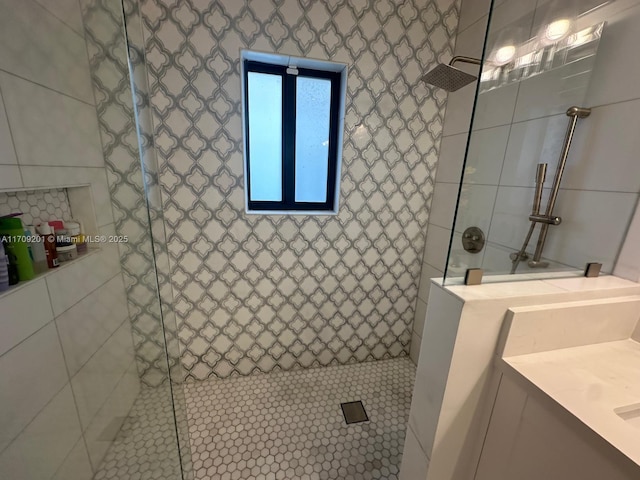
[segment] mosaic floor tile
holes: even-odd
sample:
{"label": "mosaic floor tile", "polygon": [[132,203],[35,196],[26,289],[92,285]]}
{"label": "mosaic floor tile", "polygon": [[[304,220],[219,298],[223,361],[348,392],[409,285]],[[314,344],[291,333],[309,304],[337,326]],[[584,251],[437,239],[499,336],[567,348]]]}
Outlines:
{"label": "mosaic floor tile", "polygon": [[[196,480],[257,480],[261,479],[344,480],[397,479],[412,395],[415,368],[407,357],[349,365],[264,374],[235,378],[188,383],[185,387],[195,476]],[[340,403],[361,400],[370,419],[366,422],[346,425]]]}
{"label": "mosaic floor tile", "polygon": [[[396,480],[398,476],[416,369],[407,357],[342,366],[326,367],[189,383],[184,386],[187,405],[195,480]],[[180,465],[177,457],[171,404],[166,389],[144,387],[93,480],[180,480]],[[368,415],[369,421],[346,425],[340,404],[361,400]]]}
{"label": "mosaic floor tile", "polygon": [[171,401],[166,388],[143,387],[138,398],[95,475],[93,480],[177,480],[181,478],[179,461],[177,453],[175,426]]}

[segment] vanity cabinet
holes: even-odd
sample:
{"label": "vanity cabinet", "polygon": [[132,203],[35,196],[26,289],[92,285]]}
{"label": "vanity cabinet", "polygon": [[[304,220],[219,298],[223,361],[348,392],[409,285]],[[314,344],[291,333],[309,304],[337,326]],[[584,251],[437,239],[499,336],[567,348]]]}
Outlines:
{"label": "vanity cabinet", "polygon": [[612,446],[555,402],[524,379],[511,374],[503,373],[474,480],[636,480],[640,478],[640,467]]}

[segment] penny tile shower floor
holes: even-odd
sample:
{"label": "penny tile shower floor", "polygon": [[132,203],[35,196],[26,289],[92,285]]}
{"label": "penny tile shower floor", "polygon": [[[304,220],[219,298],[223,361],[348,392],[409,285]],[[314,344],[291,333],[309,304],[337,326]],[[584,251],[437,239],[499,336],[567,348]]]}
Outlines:
{"label": "penny tile shower floor", "polygon": [[[195,480],[395,480],[398,476],[416,369],[407,357],[383,361],[258,375],[185,384],[194,474]],[[175,480],[179,478],[179,465],[175,454],[175,434],[172,430],[171,404],[164,390],[144,388],[93,480]],[[369,418],[368,422],[346,425],[340,404],[361,400]]]}
{"label": "penny tile shower floor", "polygon": [[[221,380],[212,380],[187,384],[185,388],[192,449],[193,466],[196,480],[263,480],[274,479],[327,480],[376,479],[393,480],[398,476],[416,369],[407,357],[391,360],[258,375]],[[369,418],[368,422],[345,425],[340,403],[362,400]]]}

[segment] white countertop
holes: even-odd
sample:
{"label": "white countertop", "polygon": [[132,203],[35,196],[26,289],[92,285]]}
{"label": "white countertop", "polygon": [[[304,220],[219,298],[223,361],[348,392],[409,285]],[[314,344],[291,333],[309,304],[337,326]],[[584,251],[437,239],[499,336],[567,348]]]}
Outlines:
{"label": "white countertop", "polygon": [[635,406],[640,409],[640,343],[630,339],[503,358],[503,361],[638,465],[640,465],[640,429],[621,418],[615,411],[622,407]]}

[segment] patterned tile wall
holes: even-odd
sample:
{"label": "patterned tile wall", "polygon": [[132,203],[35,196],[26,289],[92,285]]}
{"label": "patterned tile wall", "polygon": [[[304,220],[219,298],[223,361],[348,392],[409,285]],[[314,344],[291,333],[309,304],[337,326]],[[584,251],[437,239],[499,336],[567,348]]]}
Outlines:
{"label": "patterned tile wall", "polygon": [[[450,57],[458,20],[456,0],[369,0],[235,0],[203,1],[141,0],[155,131],[155,142],[161,165],[164,209],[183,362],[191,379],[284,369],[385,358],[407,354],[446,97],[441,91],[430,92],[418,78],[441,58]],[[345,62],[350,65],[340,211],[338,216],[247,216],[244,212],[239,65],[239,48],[244,48]]]}
{"label": "patterned tile wall", "polygon": [[[158,169],[153,140],[139,7],[137,0],[81,0],[84,26],[103,148],[116,229],[118,233],[129,237],[129,243],[119,244],[122,269],[126,285],[127,302],[131,320],[136,360],[141,381],[148,386],[166,386],[170,374],[174,386],[186,377],[179,360],[180,353],[175,316],[172,309],[172,294],[162,212],[161,198],[158,181]],[[174,427],[176,422],[184,479],[192,478],[185,398],[181,388],[171,388],[169,394],[173,396],[173,417],[165,419]],[[176,436],[163,440],[174,449]],[[127,60],[127,46],[133,74],[130,78]],[[123,26],[123,9],[127,36],[125,41]],[[162,302],[158,301],[158,289]]]}
{"label": "patterned tile wall", "polygon": [[[118,0],[82,0],[83,18],[99,122],[117,234],[129,236],[129,242],[119,245],[124,277],[127,289],[128,306],[132,323],[134,341],[140,376],[144,383],[150,386],[158,386],[167,379],[166,357],[154,265],[153,247],[149,230],[150,223],[143,179],[151,185],[153,179],[148,175],[144,179],[140,158],[141,152],[148,152],[152,143],[148,136],[142,135],[140,145],[136,133],[135,115],[127,59],[127,47],[123,29],[122,1]],[[144,107],[146,89],[141,85],[136,90],[136,102],[139,110]],[[135,1],[125,1],[127,15],[134,16],[137,6]],[[130,51],[132,60],[140,64],[143,56],[132,46]],[[135,28],[131,28],[131,37],[135,35]]]}
{"label": "patterned tile wall", "polygon": [[13,192],[0,192],[0,216],[7,215],[12,213],[23,212],[21,218],[24,225],[34,225],[44,221],[57,220],[72,220],[71,210],[66,190],[64,189],[49,189],[47,190],[40,190]]}

